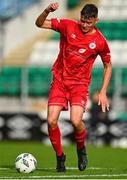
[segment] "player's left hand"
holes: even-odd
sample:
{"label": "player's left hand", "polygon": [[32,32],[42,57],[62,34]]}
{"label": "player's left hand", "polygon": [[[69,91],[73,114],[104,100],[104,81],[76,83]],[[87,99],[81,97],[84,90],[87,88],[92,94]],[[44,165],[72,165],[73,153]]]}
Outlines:
{"label": "player's left hand", "polygon": [[102,112],[106,112],[106,110],[109,111],[109,103],[108,99],[106,95],[106,93],[100,92],[99,95],[98,105],[100,105],[102,109]]}

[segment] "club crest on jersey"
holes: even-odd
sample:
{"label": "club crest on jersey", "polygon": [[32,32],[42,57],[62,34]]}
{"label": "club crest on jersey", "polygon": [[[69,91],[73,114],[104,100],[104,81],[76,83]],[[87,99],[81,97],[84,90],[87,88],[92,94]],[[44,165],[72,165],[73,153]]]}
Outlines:
{"label": "club crest on jersey", "polygon": [[84,100],[83,100],[81,100],[81,104],[83,104],[84,106],[85,102]]}
{"label": "club crest on jersey", "polygon": [[82,48],[81,49],[80,48],[78,52],[81,53],[83,53],[87,50]]}
{"label": "club crest on jersey", "polygon": [[95,49],[96,47],[96,46],[95,42],[93,42],[89,44],[89,48],[91,49]]}

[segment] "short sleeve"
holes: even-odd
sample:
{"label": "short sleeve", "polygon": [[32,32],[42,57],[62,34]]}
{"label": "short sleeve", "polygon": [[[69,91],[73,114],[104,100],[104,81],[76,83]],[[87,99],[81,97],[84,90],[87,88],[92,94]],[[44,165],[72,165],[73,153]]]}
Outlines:
{"label": "short sleeve", "polygon": [[110,62],[111,59],[110,50],[106,40],[104,38],[103,44],[102,42],[101,47],[99,53],[99,54],[103,62],[108,62],[106,63]]}
{"label": "short sleeve", "polygon": [[53,18],[51,20],[51,28],[54,30],[63,34],[66,34],[66,30],[68,25],[69,25],[69,20],[67,19]]}

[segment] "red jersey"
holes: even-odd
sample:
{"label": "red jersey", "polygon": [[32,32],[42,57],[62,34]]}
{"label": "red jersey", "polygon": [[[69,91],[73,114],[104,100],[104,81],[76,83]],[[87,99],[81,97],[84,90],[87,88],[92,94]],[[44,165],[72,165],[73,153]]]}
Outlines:
{"label": "red jersey", "polygon": [[80,27],[80,23],[77,21],[75,21],[67,19],[61,19],[53,18],[55,19],[51,19],[51,23],[52,29],[60,33],[60,50],[57,58],[54,64],[52,69],[53,75],[56,79],[60,81],[69,80],[75,84],[84,84],[84,83],[89,85],[91,77],[91,72],[92,66],[97,56],[100,55],[103,62],[110,62],[110,51],[107,43],[104,37],[99,31],[96,27],[96,32],[90,35],[84,34],[81,29]]}

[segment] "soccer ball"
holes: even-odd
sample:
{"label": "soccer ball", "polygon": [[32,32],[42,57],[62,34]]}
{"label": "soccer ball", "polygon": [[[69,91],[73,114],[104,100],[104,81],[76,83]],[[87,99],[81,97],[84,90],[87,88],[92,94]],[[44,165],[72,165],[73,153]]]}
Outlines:
{"label": "soccer ball", "polygon": [[37,161],[33,155],[29,153],[23,153],[19,155],[18,155],[15,161],[15,167],[18,172],[23,173],[29,173],[34,171],[37,167]]}

